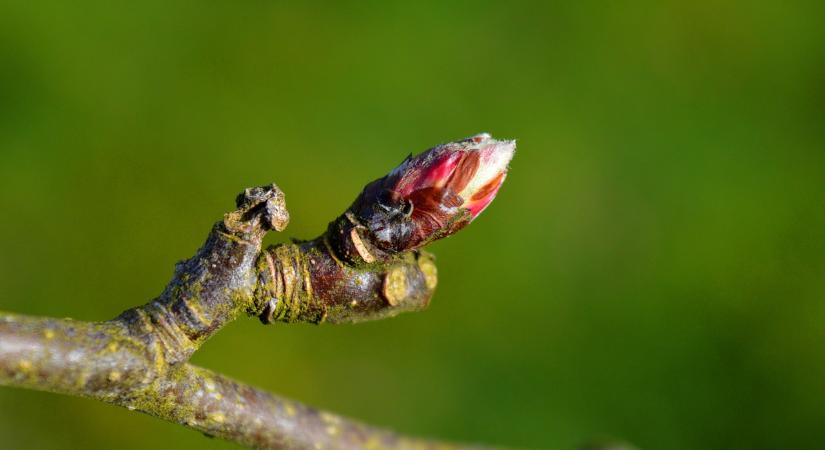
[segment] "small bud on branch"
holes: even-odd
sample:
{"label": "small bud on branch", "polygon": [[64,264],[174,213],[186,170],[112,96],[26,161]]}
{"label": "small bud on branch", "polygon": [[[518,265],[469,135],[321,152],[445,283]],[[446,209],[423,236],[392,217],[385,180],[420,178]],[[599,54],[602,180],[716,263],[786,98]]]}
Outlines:
{"label": "small bud on branch", "polygon": [[396,254],[421,248],[431,242],[453,234],[472,222],[494,199],[506,176],[509,163],[515,153],[516,141],[497,141],[485,132],[466,139],[437,146],[405,161],[387,175],[368,184],[344,215],[330,225],[329,233],[342,258],[354,263],[386,260]]}
{"label": "small bud on branch", "polygon": [[484,133],[461,141],[445,144],[408,159],[386,176],[369,184],[344,214],[331,223],[326,233],[314,240],[260,249],[265,234],[271,230],[283,231],[289,220],[284,194],[275,184],[245,190],[237,199],[237,208],[214,225],[206,241],[193,257],[179,263],[172,280],[157,298],[103,323],[23,317],[0,312],[0,384],[85,396],[127,407],[253,448],[301,450],[323,448],[352,449],[374,447],[393,449],[482,448],[478,446],[447,446],[443,443],[405,438],[292,403],[186,363],[202,343],[244,312],[269,321],[350,323],[393,316],[401,312],[419,310],[428,305],[438,281],[433,257],[420,248],[459,230],[476,218],[493,200],[504,179],[516,146],[513,141],[496,141]]}
{"label": "small bud on branch", "polygon": [[264,323],[274,322],[350,323],[389,317],[402,312],[422,310],[428,306],[437,282],[437,272],[431,256],[418,250],[428,243],[455,233],[475,219],[492,201],[505,179],[509,163],[515,153],[515,141],[496,141],[489,134],[480,134],[469,138],[435,147],[405,161],[387,175],[367,185],[349,209],[331,224],[325,234],[314,240],[292,245],[281,245],[268,248],[259,262],[259,282],[255,296],[265,302],[260,317]]}

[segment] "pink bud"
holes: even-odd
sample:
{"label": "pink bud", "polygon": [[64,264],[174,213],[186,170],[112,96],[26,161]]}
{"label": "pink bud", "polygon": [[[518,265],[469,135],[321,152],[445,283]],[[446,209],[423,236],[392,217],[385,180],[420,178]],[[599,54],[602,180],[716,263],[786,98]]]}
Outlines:
{"label": "pink bud", "polygon": [[507,174],[508,165],[515,152],[515,141],[497,141],[488,134],[484,133],[459,141],[440,145],[413,157],[409,157],[388,175],[369,184],[350,208],[350,219],[366,234],[365,239],[380,250],[387,253],[394,253],[418,248],[432,241],[455,233],[476,218],[494,199]]}

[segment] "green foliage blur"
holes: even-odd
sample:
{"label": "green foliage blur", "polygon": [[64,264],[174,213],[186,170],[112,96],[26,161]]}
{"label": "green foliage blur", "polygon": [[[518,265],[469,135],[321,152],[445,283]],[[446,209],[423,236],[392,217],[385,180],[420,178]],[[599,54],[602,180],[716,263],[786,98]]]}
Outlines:
{"label": "green foliage blur", "polygon": [[[407,433],[530,448],[572,449],[592,439],[617,438],[651,450],[820,448],[825,440],[825,13],[819,2],[774,1],[468,2],[93,1],[10,0],[0,10],[0,310],[101,321],[154,297],[169,279],[175,262],[191,255],[242,188],[275,181],[285,190],[293,219],[286,232],[270,241],[314,237],[353,199],[363,185],[398,164],[408,153],[483,131],[520,143],[509,177],[492,206],[468,229],[431,247],[438,257],[441,283],[429,311],[356,326],[262,326],[253,318],[237,321],[205,345],[193,362],[303,402]],[[158,420],[93,401],[0,387],[0,446],[4,449],[229,449],[237,447]]]}

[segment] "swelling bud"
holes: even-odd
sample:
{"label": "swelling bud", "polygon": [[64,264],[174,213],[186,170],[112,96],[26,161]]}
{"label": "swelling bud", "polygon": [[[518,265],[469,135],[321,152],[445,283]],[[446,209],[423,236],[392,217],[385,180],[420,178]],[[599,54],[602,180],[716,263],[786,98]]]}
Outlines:
{"label": "swelling bud", "polygon": [[344,215],[330,225],[330,235],[343,258],[352,262],[385,260],[395,254],[420,248],[435,240],[454,234],[474,220],[492,202],[506,177],[509,163],[515,153],[516,143],[511,140],[501,141],[493,139],[489,134],[483,133],[466,139],[437,146],[413,157],[409,157],[387,175],[368,184]]}

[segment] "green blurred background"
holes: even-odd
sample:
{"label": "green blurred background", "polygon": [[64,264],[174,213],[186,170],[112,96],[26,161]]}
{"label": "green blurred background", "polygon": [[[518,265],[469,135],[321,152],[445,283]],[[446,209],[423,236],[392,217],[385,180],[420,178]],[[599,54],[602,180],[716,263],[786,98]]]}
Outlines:
{"label": "green blurred background", "polygon": [[[467,231],[432,246],[439,258],[440,286],[429,311],[357,326],[262,326],[250,318],[233,323],[195,355],[195,362],[292,398],[406,433],[534,448],[570,449],[593,438],[616,436],[645,449],[813,449],[825,442],[825,30],[821,2],[677,1],[617,2],[347,2],[193,1],[87,2],[10,0],[0,9],[0,310],[102,321],[161,292],[176,261],[192,254],[241,188],[276,181],[286,192],[293,219],[286,233],[270,240],[315,236],[352,200],[364,183],[383,174],[410,152],[483,131],[519,141],[519,150],[497,201]],[[236,446],[161,421],[89,400],[4,388],[0,390],[0,446],[4,449],[230,449]]]}

